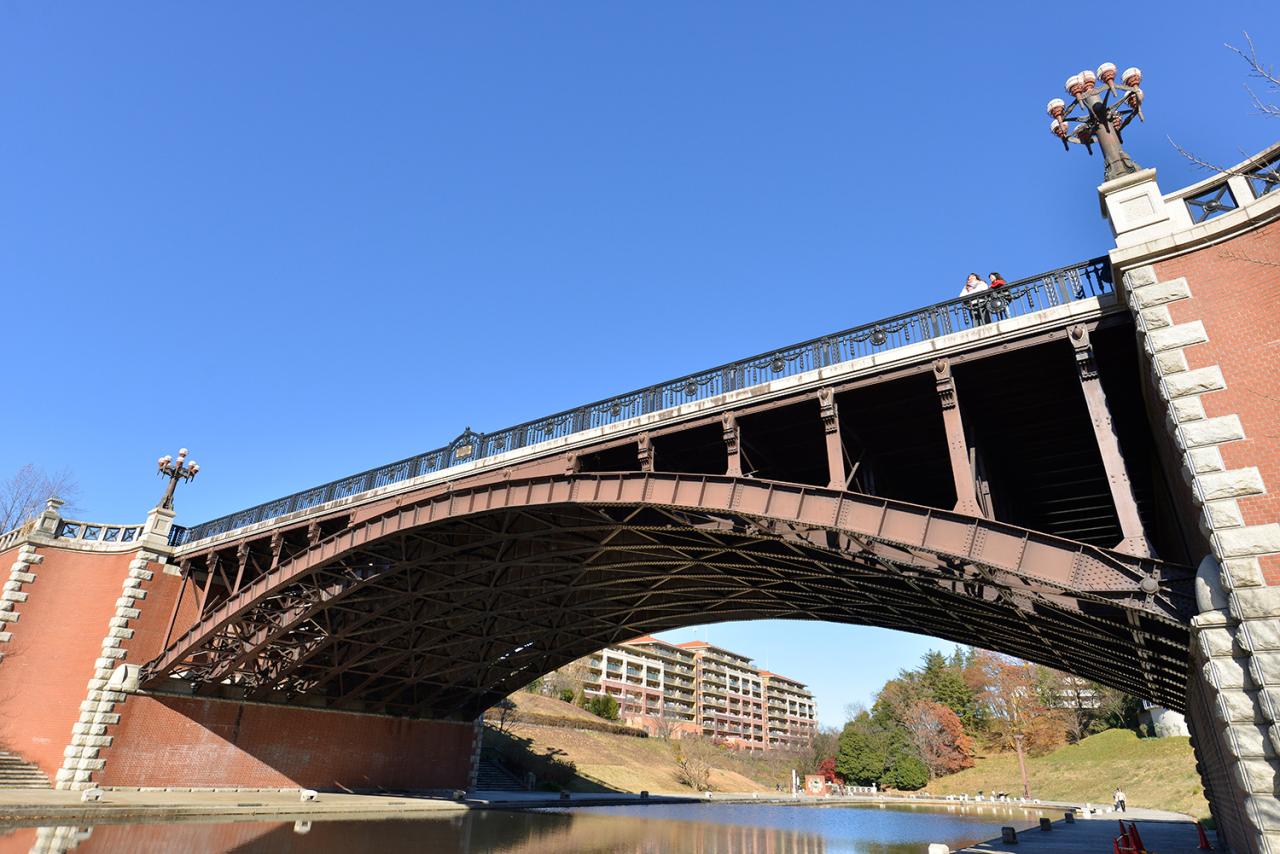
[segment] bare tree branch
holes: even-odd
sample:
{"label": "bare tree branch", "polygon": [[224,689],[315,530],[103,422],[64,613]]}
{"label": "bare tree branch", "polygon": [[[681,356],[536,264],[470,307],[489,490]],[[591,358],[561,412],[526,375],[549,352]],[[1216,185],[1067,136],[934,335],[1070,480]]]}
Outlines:
{"label": "bare tree branch", "polygon": [[[1263,80],[1267,87],[1280,93],[1280,79],[1275,71],[1264,65],[1258,56],[1254,43],[1246,30],[1243,34],[1248,46],[1247,51],[1227,43],[1225,47],[1237,54],[1247,63],[1250,69],[1250,76]],[[1171,137],[1167,137],[1172,145],[1179,154],[1196,166],[1213,172],[1236,176],[1247,176],[1255,164],[1247,161],[1243,168],[1226,168],[1202,159],[1176,143]],[[1245,88],[1249,94],[1255,109],[1266,116],[1280,118],[1280,104],[1266,102],[1246,83]]]}
{"label": "bare tree branch", "polygon": [[1241,254],[1227,249],[1223,249],[1218,253],[1219,257],[1230,260],[1242,261],[1267,266],[1280,267],[1280,262],[1268,259],[1260,258],[1245,254]]}
{"label": "bare tree branch", "polygon": [[[1263,80],[1269,88],[1280,91],[1280,79],[1272,69],[1263,65],[1258,56],[1254,43],[1246,30],[1244,36],[1248,46],[1247,52],[1230,44],[1224,45],[1241,57],[1251,67],[1250,76]],[[1254,103],[1254,107],[1265,115],[1280,116],[1280,105],[1264,102],[1251,87],[1246,84],[1245,88],[1249,93]]]}
{"label": "bare tree branch", "polygon": [[35,465],[29,463],[19,468],[9,480],[0,482],[0,532],[6,532],[34,518],[42,509],[49,498],[54,497],[62,499],[69,510],[74,509],[74,500],[78,495],[78,486],[70,471],[65,469],[51,475]]}

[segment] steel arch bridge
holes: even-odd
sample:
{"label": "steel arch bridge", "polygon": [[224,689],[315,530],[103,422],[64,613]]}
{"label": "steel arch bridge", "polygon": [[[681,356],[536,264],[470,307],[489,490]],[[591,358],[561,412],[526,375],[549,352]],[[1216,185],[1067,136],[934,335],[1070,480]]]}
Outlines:
{"label": "steel arch bridge", "polygon": [[142,671],[142,686],[152,691],[465,721],[543,673],[609,644],[642,634],[717,621],[769,618],[809,619],[884,627],[929,635],[1019,656],[1111,685],[1177,710],[1185,707],[1190,615],[1194,612],[1193,574],[1187,569],[977,517],[848,491],[730,476],[651,472],[618,472],[550,476],[407,494],[318,537],[250,581],[238,573],[227,594]]}

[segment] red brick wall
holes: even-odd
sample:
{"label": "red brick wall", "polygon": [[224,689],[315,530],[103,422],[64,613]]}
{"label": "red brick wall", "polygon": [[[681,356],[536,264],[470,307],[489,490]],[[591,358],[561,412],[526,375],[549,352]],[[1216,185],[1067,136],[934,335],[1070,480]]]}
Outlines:
{"label": "red brick wall", "polygon": [[[164,649],[169,620],[172,614],[174,603],[181,593],[182,579],[178,576],[164,573],[165,564],[149,564],[148,569],[154,573],[153,578],[141,584],[148,596],[136,605],[141,616],[130,621],[129,628],[134,631],[134,636],[122,642],[121,648],[126,651],[124,662],[141,665],[155,658]],[[173,639],[181,636],[195,621],[198,615],[196,607],[198,592],[193,584],[188,584],[186,592],[182,595],[178,614],[173,628]]]}
{"label": "red brick wall", "polygon": [[0,743],[40,766],[52,781],[63,760],[63,750],[68,744],[97,659],[133,554],[106,554],[42,547],[43,562],[32,567],[37,579],[23,587],[29,599],[14,608],[20,619],[9,625],[13,639],[1,649],[6,655],[0,666]]}
{"label": "red brick wall", "polygon": [[107,731],[115,740],[104,756],[108,762],[96,781],[105,786],[186,786],[352,788],[465,788],[470,767],[474,730],[470,723],[413,720],[194,698],[131,696],[116,710],[121,713],[121,722]]}
{"label": "red brick wall", "polygon": [[[1186,349],[1190,369],[1219,364],[1227,387],[1202,397],[1207,417],[1239,414],[1247,439],[1220,447],[1227,468],[1258,467],[1268,492],[1238,501],[1246,525],[1280,521],[1280,221],[1228,241],[1155,264],[1158,281],[1186,277],[1193,297],[1169,304],[1174,323],[1202,321],[1209,341]],[[1260,561],[1269,584],[1280,584],[1280,556],[1268,556]]]}

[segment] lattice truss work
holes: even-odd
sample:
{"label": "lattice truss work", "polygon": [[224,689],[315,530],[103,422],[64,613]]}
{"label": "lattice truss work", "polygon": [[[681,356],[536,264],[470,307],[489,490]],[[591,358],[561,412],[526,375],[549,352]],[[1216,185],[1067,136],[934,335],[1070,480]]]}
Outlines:
{"label": "lattice truss work", "polygon": [[[548,670],[615,642],[691,624],[767,618],[819,620],[907,630],[1019,656],[1128,691],[1176,710],[1185,706],[1191,571],[972,517],[853,493],[717,476],[622,472],[511,482],[440,494],[340,530],[233,591],[144,670],[144,687],[155,690],[442,719],[468,719]],[[854,667],[868,649],[833,649],[831,659]]]}

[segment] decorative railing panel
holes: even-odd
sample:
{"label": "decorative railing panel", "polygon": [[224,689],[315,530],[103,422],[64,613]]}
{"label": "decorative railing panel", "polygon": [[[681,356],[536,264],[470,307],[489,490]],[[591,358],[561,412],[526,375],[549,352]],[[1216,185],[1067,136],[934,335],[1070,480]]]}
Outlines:
{"label": "decorative railing panel", "polygon": [[1113,292],[1108,261],[1103,257],[1026,278],[980,295],[954,299],[648,387],[487,434],[467,430],[447,446],[187,528],[174,527],[170,542],[178,546],[475,460],[632,419],[639,416],[955,333],[994,322]]}
{"label": "decorative railing panel", "polygon": [[60,540],[70,540],[87,543],[124,544],[135,542],[141,537],[143,525],[126,526],[92,523],[70,520],[61,520],[58,524],[55,537]]}
{"label": "decorative railing panel", "polygon": [[1280,146],[1273,146],[1255,157],[1196,184],[1165,197],[1167,203],[1183,205],[1192,224],[1199,224],[1238,209],[1280,188]]}

